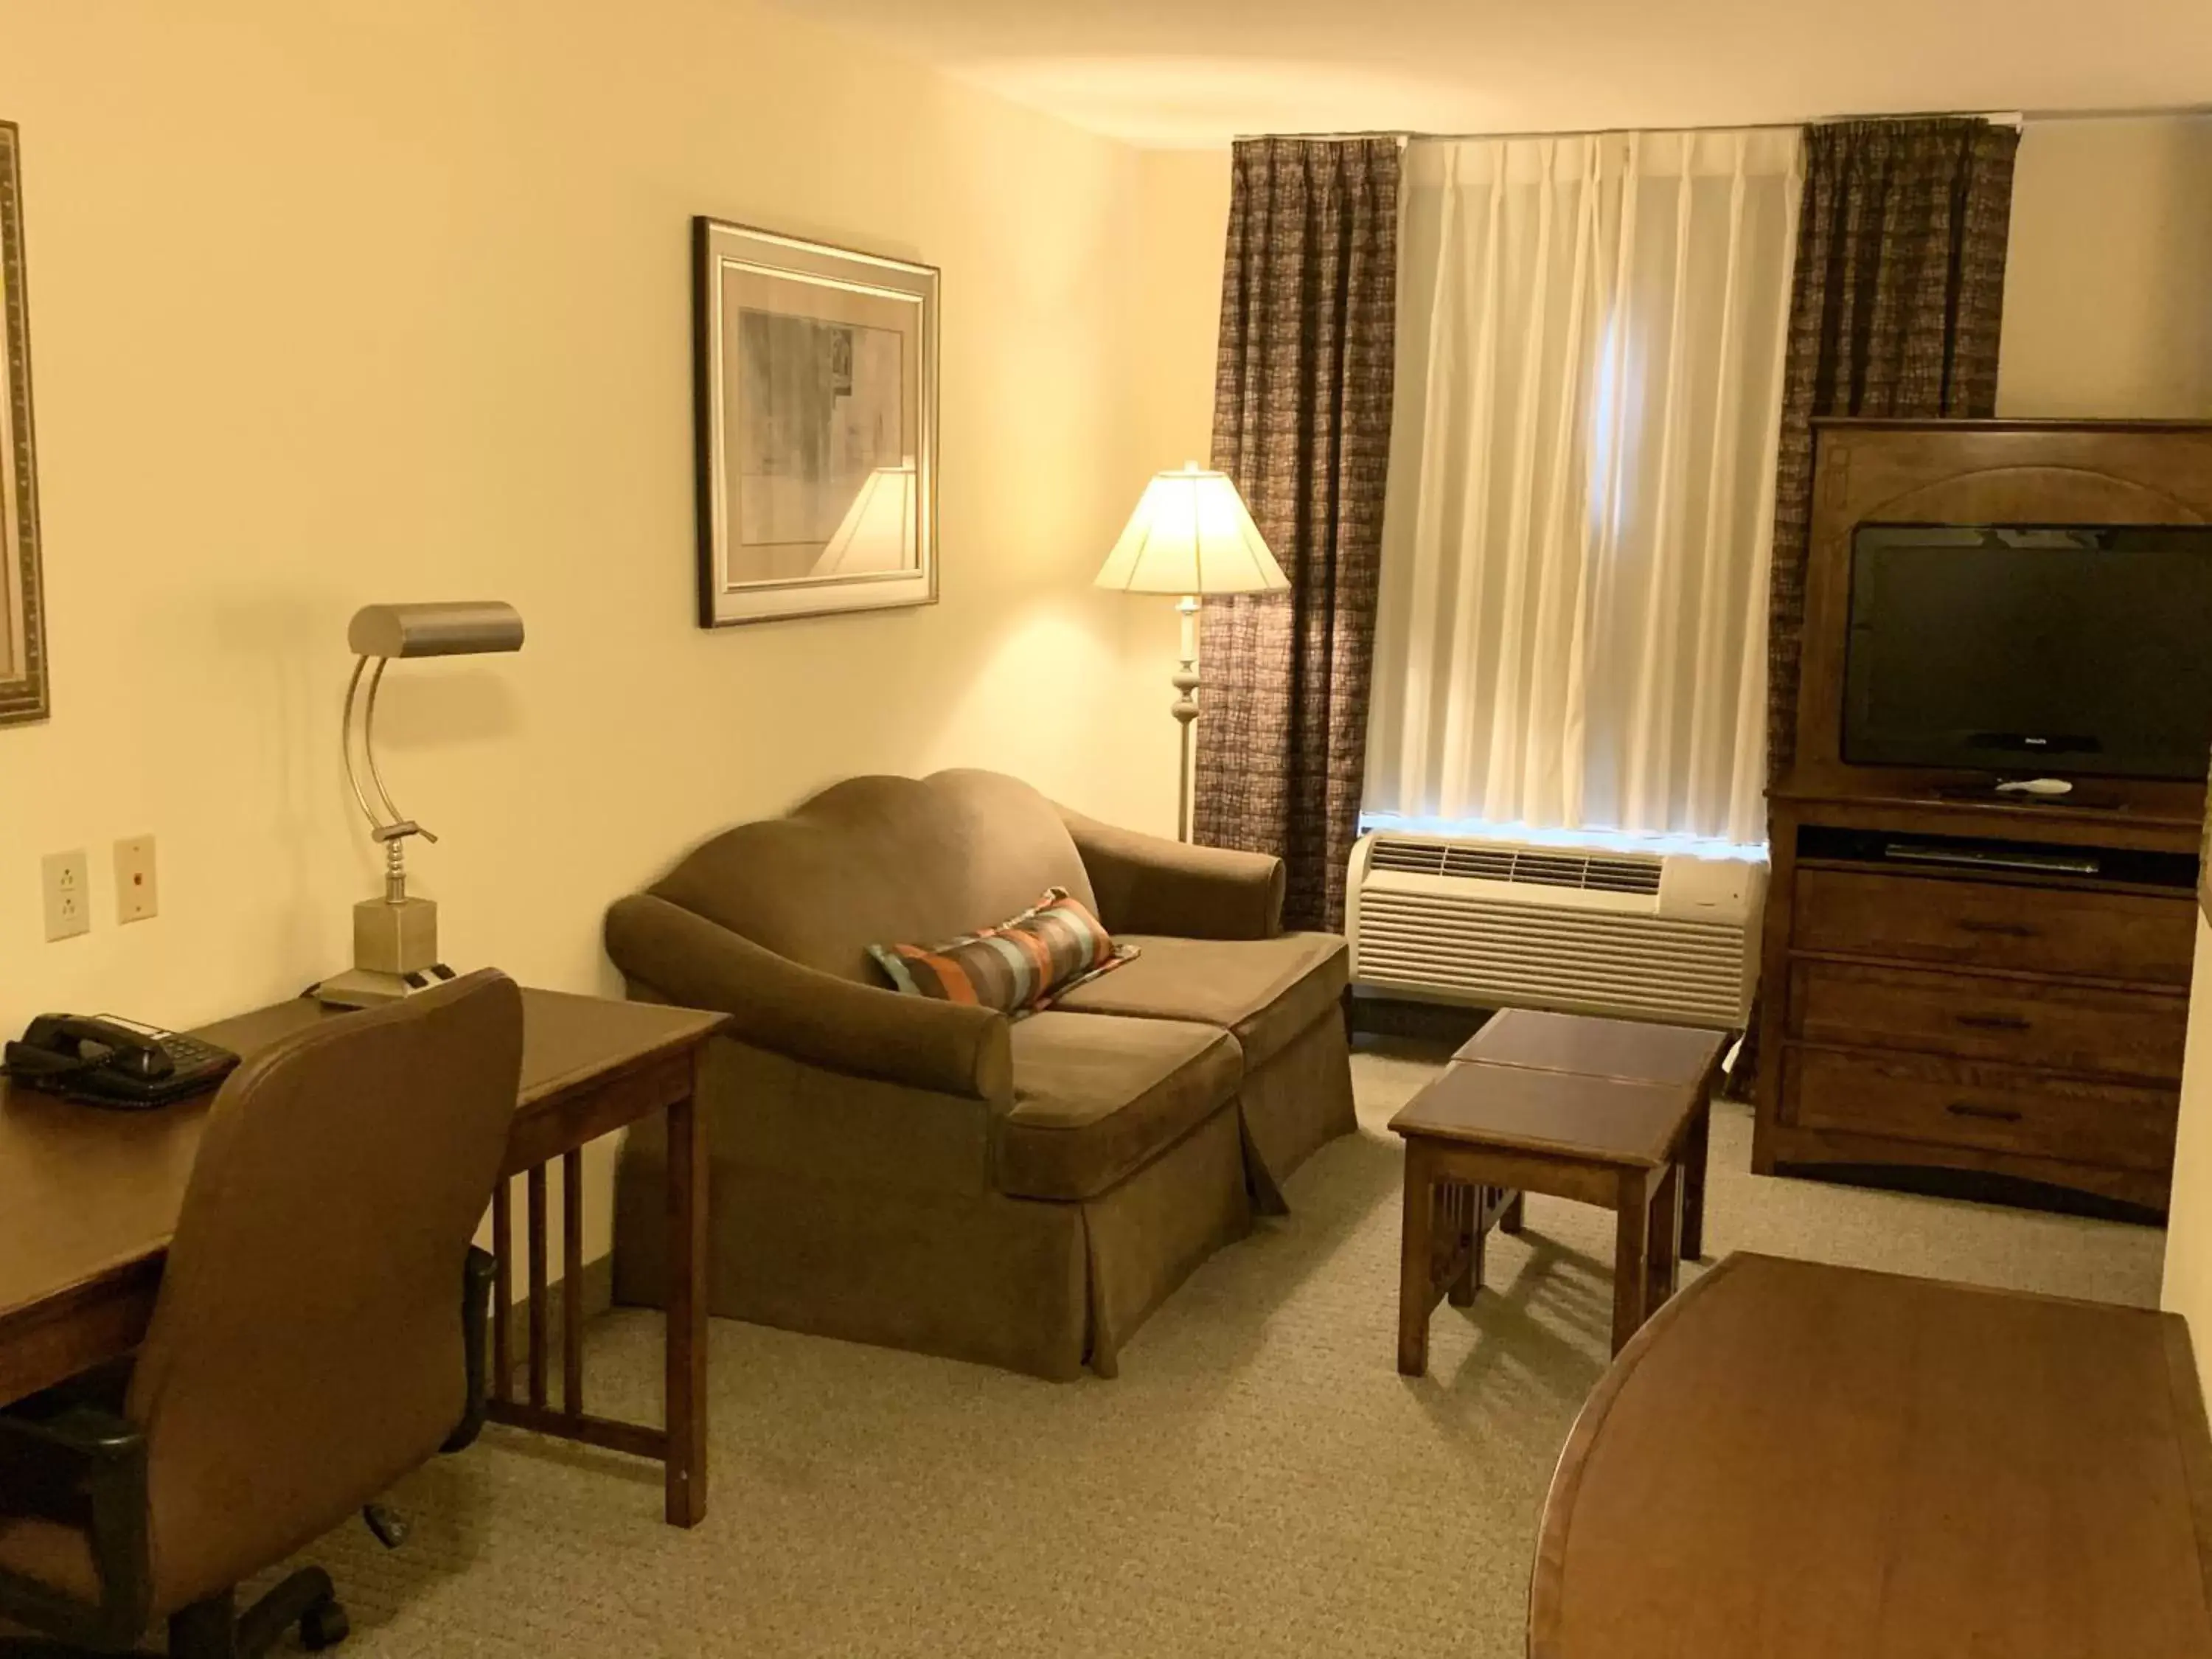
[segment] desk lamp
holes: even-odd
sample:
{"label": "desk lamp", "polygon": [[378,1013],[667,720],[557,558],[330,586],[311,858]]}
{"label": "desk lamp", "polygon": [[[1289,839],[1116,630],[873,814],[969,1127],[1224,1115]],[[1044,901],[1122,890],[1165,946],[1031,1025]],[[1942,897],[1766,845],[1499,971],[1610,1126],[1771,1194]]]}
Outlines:
{"label": "desk lamp", "polygon": [[[315,987],[314,996],[329,1006],[359,1008],[380,1006],[455,977],[438,958],[435,902],[407,893],[404,852],[404,840],[417,836],[434,844],[436,836],[398,811],[380,776],[374,750],[374,722],[381,681],[390,659],[514,652],[522,647],[525,629],[518,611],[505,603],[487,601],[369,605],[354,615],[348,641],[358,657],[346,693],[342,725],[342,745],[348,782],[386,858],[384,896],[362,901],[354,909],[355,966]],[[355,762],[355,713],[360,708],[360,769]]]}
{"label": "desk lamp", "polygon": [[1233,482],[1223,472],[1201,470],[1195,464],[1154,476],[1096,580],[1096,586],[1135,592],[1179,594],[1182,660],[1170,682],[1179,694],[1170,710],[1181,726],[1178,836],[1191,840],[1192,724],[1198,716],[1197,623],[1201,595],[1287,591],[1291,584],[1259,532]]}

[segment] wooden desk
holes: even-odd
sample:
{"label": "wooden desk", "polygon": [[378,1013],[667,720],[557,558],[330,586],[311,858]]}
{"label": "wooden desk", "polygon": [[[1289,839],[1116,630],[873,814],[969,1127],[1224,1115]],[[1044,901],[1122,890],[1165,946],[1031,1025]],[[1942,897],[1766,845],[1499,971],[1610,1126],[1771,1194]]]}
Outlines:
{"label": "wooden desk", "polygon": [[1530,1597],[1531,1659],[1947,1659],[1972,1653],[2027,1659],[2135,1655],[2194,1659],[2212,1654],[2212,1447],[2185,1326],[2178,1316],[1736,1254],[1660,1311],[1613,1364],[1572,1431],[1545,1509]]}
{"label": "wooden desk", "polygon": [[[665,1516],[672,1525],[696,1525],[706,1509],[706,1155],[694,1100],[696,1068],[707,1039],[727,1020],[723,1014],[526,989],[521,1087],[493,1211],[498,1266],[490,1414],[495,1420],[657,1460],[665,1464]],[[145,1332],[211,1096],[147,1112],[116,1112],[65,1102],[0,1082],[0,1405],[133,1351]],[[562,1159],[565,1283],[581,1285],[581,1146],[657,1110],[667,1113],[670,1289],[666,1326],[665,1428],[652,1428],[592,1417],[583,1411],[580,1320],[563,1319],[562,1403],[550,1404],[547,1345],[547,1164]],[[514,1275],[508,1179],[520,1174],[526,1181],[528,1325],[526,1398],[516,1400],[507,1332]],[[196,1034],[247,1055],[331,1014],[305,998],[208,1026]]]}

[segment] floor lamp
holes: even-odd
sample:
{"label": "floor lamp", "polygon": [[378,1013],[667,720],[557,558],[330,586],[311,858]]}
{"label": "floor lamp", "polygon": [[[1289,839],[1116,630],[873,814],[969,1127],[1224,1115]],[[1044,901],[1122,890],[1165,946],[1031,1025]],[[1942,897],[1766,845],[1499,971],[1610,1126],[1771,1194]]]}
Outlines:
{"label": "floor lamp", "polygon": [[1170,708],[1181,728],[1178,835],[1183,842],[1192,840],[1192,724],[1199,714],[1197,624],[1201,595],[1286,592],[1291,583],[1265,543],[1232,481],[1224,473],[1200,469],[1194,462],[1180,471],[1163,472],[1151,479],[1124,531],[1097,576],[1097,586],[1133,592],[1180,595],[1181,661],[1170,681],[1179,696]]}

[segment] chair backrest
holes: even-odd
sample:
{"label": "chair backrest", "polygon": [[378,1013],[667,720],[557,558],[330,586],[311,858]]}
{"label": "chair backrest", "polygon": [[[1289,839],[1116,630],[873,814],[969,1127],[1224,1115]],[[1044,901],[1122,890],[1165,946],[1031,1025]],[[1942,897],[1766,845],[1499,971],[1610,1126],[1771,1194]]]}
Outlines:
{"label": "chair backrest", "polygon": [[432,1455],[460,1419],[465,1401],[461,1293],[467,1249],[493,1193],[517,1101],[522,1036],[521,994],[506,976],[489,969],[374,1011],[332,1018],[246,1060],[211,1104],[147,1338],[132,1375],[125,1413],[146,1433],[154,1610],[160,1613],[218,1591],[285,1558]]}
{"label": "chair backrest", "polygon": [[854,777],[815,795],[784,817],[732,828],[693,850],[651,891],[805,967],[866,983],[883,983],[866,951],[871,944],[936,944],[1008,920],[1057,885],[1095,909],[1097,902],[1085,866],[1058,808],[1030,786],[1004,774],[957,769],[919,780],[885,775]]}

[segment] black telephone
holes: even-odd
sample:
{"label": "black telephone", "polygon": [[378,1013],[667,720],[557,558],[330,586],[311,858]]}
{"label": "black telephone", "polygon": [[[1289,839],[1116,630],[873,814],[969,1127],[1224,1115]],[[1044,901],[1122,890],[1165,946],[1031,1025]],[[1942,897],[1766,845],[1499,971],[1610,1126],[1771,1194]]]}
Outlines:
{"label": "black telephone", "polygon": [[204,1042],[111,1016],[90,1017],[50,1013],[35,1018],[21,1039],[5,1043],[5,1073],[17,1083],[94,1104],[135,1109],[159,1106],[211,1088],[240,1063],[238,1055]]}

